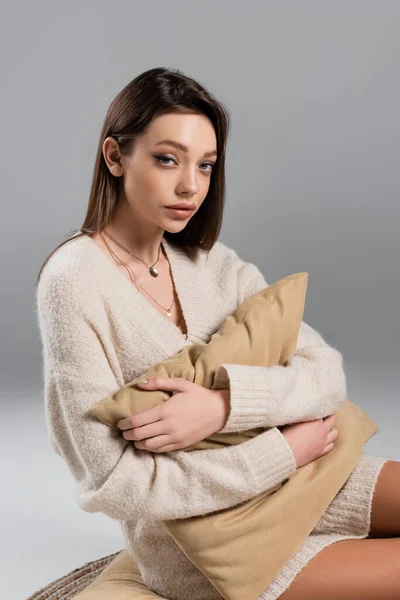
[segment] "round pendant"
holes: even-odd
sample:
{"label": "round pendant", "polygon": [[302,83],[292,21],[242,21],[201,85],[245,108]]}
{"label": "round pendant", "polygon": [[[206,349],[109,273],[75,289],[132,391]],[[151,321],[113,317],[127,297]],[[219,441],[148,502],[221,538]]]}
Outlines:
{"label": "round pendant", "polygon": [[149,271],[150,273],[153,277],[157,277],[158,275],[158,270],[156,268],[152,267],[150,267]]}
{"label": "round pendant", "polygon": [[171,317],[172,315],[172,314],[171,310],[168,310],[166,314],[167,314],[168,317]]}

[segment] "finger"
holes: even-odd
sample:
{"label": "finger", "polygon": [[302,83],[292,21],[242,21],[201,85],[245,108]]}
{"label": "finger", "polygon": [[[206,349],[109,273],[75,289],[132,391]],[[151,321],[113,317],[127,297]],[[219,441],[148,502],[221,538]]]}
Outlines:
{"label": "finger", "polygon": [[156,452],[161,453],[176,451],[182,449],[182,447],[176,444],[169,444],[169,445],[161,447],[156,450]]}
{"label": "finger", "polygon": [[161,411],[163,404],[160,404],[155,407],[131,416],[121,420],[117,422],[117,427],[123,430],[127,430],[141,427],[149,424],[158,422],[163,420],[162,412]]}
{"label": "finger", "polygon": [[117,421],[116,426],[122,430],[126,430],[141,427],[148,424],[157,422],[162,421],[163,417],[162,410],[163,403],[150,409]]}
{"label": "finger", "polygon": [[[167,444],[169,445],[159,447],[151,450],[147,450],[156,453],[163,453],[180,450],[182,447],[176,444]],[[136,444],[140,442],[135,442],[134,444],[136,448]]]}
{"label": "finger", "polygon": [[327,443],[333,442],[338,436],[339,433],[338,430],[333,428],[333,429],[329,431],[326,439]]}
{"label": "finger", "polygon": [[171,442],[171,439],[169,435],[162,435],[139,441],[135,441],[134,444],[135,448],[149,451],[156,452],[164,446]]}
{"label": "finger", "polygon": [[183,378],[170,378],[166,377],[154,376],[155,377],[150,377],[146,383],[136,383],[136,385],[144,388],[145,389],[152,389],[150,390],[158,389],[168,391],[176,391],[183,392],[188,391],[192,384],[193,383]]}
{"label": "finger", "polygon": [[335,444],[331,443],[327,445],[323,451],[322,454],[326,454],[327,453],[332,449],[333,449],[334,445]]}
{"label": "finger", "polygon": [[128,429],[123,432],[123,438],[127,440],[135,441],[139,441],[159,435],[166,434],[166,429],[164,421],[158,421],[150,424],[139,427],[131,428]]}

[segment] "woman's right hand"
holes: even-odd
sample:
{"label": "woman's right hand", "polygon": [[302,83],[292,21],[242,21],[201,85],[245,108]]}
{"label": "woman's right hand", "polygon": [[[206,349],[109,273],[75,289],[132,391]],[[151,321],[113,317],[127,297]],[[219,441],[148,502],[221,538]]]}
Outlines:
{"label": "woman's right hand", "polygon": [[328,417],[321,419],[288,425],[280,428],[281,432],[285,437],[291,447],[296,459],[297,468],[305,465],[313,461],[332,450],[334,446],[334,441],[338,436],[338,430],[333,427],[337,416],[333,414]]}

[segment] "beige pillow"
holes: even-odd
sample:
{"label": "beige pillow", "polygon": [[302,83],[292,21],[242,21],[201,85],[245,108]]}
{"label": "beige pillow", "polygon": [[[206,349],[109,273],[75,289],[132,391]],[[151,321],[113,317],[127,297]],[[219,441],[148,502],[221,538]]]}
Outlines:
{"label": "beige pillow", "polygon": [[[346,400],[337,414],[336,427],[340,433],[331,452],[300,468],[286,481],[250,500],[228,509],[188,519],[162,521],[163,526],[194,565],[203,572],[222,596],[228,600],[255,600],[268,586],[302,544],[352,472],[367,440],[380,429],[359,407]],[[222,363],[270,366],[278,364],[285,365],[295,350],[304,311],[308,274],[303,272],[287,276],[248,298],[226,319],[207,344],[195,344],[184,347],[180,353],[154,365],[140,376],[182,377],[211,390],[218,365]],[[169,393],[161,390],[148,391],[135,387],[136,378],[116,393],[108,396],[92,407],[90,412],[107,425],[116,429],[116,423],[121,419],[145,410],[169,399]],[[215,448],[225,445],[241,443],[267,429],[260,428],[238,433],[216,433],[184,450]]]}
{"label": "beige pillow", "polygon": [[[294,352],[304,311],[308,274],[304,272],[287,276],[247,298],[232,314],[228,315],[208,343],[198,343],[186,346],[177,354],[154,365],[115,393],[101,400],[90,409],[90,413],[107,425],[119,431],[116,423],[121,419],[141,412],[164,402],[170,398],[170,393],[160,390],[144,390],[135,386],[138,378],[155,376],[172,377],[181,377],[209,389],[212,388],[216,371],[221,363],[268,366],[280,364],[285,365]],[[184,450],[202,449],[240,443],[258,434],[261,429],[231,434],[217,433],[191,446],[187,446]]]}

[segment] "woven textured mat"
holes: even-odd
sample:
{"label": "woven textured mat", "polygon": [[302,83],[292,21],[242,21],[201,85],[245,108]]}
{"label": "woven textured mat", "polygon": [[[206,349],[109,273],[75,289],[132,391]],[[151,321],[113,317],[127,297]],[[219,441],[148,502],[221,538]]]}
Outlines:
{"label": "woven textured mat", "polygon": [[84,564],[84,565],[75,569],[64,576],[54,581],[45,587],[39,590],[29,597],[27,600],[68,600],[73,598],[77,593],[81,591],[91,583],[108,565],[121,551],[115,553]]}

